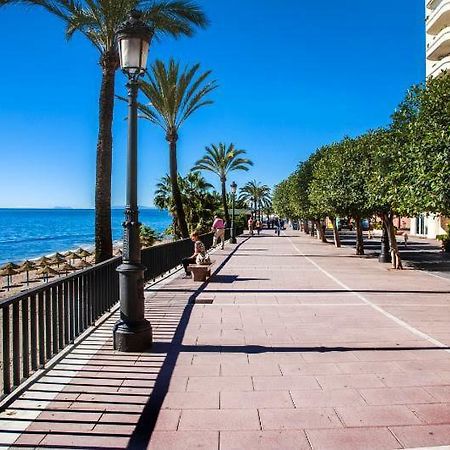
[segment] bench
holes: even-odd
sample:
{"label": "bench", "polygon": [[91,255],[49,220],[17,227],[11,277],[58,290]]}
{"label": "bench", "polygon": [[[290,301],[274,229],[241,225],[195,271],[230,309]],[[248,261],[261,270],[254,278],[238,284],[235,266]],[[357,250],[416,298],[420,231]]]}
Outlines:
{"label": "bench", "polygon": [[195,264],[191,264],[188,266],[188,270],[192,273],[193,279],[193,281],[206,281],[206,278],[211,276],[211,266],[213,265],[214,261],[210,261],[212,262],[209,264],[201,264],[203,265]]}

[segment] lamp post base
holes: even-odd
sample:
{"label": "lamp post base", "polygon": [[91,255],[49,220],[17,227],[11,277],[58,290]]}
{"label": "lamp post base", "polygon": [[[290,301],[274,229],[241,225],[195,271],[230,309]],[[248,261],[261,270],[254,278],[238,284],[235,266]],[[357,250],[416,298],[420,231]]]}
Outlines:
{"label": "lamp post base", "polygon": [[123,320],[119,320],[115,325],[113,335],[114,349],[123,352],[141,352],[149,349],[152,345],[152,328],[150,322],[144,320],[136,324],[126,324]]}

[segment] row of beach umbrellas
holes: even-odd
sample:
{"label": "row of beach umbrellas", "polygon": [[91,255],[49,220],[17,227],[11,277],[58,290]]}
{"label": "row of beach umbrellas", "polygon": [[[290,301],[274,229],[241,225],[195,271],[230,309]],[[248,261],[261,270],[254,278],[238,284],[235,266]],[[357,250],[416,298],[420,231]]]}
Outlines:
{"label": "row of beach umbrellas", "polygon": [[[26,281],[28,286],[30,281],[29,272],[35,270],[38,275],[43,277],[48,282],[49,277],[64,274],[66,275],[70,272],[86,268],[92,265],[85,259],[93,254],[88,251],[80,248],[75,251],[69,251],[63,254],[57,253],[49,257],[43,256],[35,261],[27,260],[19,265],[11,262],[5,264],[0,267],[0,276],[6,277],[6,287],[9,291],[12,281],[12,277],[21,273],[26,272]],[[77,266],[74,265],[76,260],[78,260]],[[53,268],[56,264],[57,268]]]}

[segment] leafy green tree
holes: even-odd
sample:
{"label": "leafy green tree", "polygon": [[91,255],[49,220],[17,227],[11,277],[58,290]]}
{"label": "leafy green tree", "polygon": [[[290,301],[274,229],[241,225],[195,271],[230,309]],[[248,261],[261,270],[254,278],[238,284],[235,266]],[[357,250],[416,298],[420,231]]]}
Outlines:
{"label": "leafy green tree", "polygon": [[242,156],[246,154],[246,151],[241,149],[236,149],[232,143],[227,146],[223,143],[216,145],[213,144],[206,148],[206,152],[204,156],[196,162],[192,170],[200,170],[209,171],[215,174],[219,177],[221,184],[222,203],[226,222],[230,223],[227,201],[227,196],[226,183],[229,172],[239,170],[248,171],[249,167],[253,165],[252,161]]}
{"label": "leafy green tree", "polygon": [[96,261],[99,262],[112,257],[111,208],[112,129],[115,90],[115,75],[119,65],[119,57],[115,39],[116,30],[124,21],[131,10],[138,9],[142,12],[142,18],[153,30],[155,39],[159,39],[167,35],[178,37],[182,35],[191,36],[195,27],[205,27],[207,23],[206,16],[197,4],[189,0],[16,0],[9,3],[28,4],[40,6],[66,23],[66,36],[69,40],[77,31],[85,36],[99,52],[99,63],[102,73],[99,101],[99,126],[97,148],[95,201],[95,227]]}
{"label": "leafy green tree", "polygon": [[176,212],[177,224],[183,238],[187,238],[189,234],[180,188],[178,182],[177,145],[179,129],[192,114],[202,107],[214,103],[207,97],[217,86],[216,81],[207,81],[211,71],[199,73],[200,65],[196,64],[181,71],[179,64],[172,59],[166,64],[158,60],[151,66],[151,72],[146,79],[141,82],[140,89],[151,103],[138,105],[142,118],[146,119],[162,128],[169,144],[171,190],[173,197]]}

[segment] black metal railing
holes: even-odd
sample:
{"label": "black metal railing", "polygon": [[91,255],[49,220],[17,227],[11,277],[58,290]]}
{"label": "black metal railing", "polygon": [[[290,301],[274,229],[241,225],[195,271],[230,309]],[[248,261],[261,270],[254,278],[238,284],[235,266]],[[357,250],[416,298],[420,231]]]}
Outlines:
{"label": "black metal railing", "polygon": [[[119,300],[119,281],[117,269],[121,262],[121,257],[115,257],[109,260],[73,274],[59,278],[0,301],[1,345],[0,400],[9,394],[32,374],[79,336]],[[145,280],[151,280],[178,266],[183,258],[193,253],[193,243],[188,239],[158,245],[142,250],[142,263],[146,267]],[[213,233],[208,233],[200,236],[207,249],[211,249],[213,242]],[[230,233],[227,228],[225,236],[229,239]]]}

